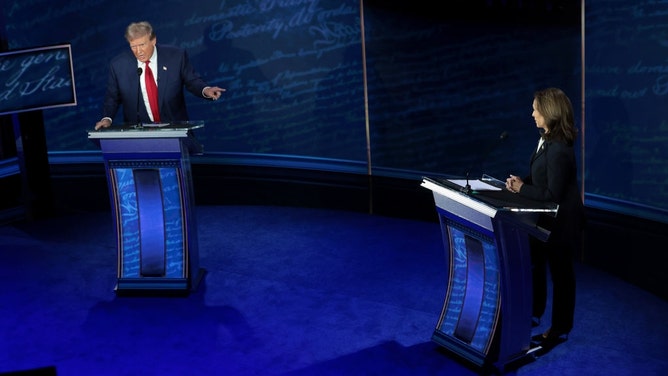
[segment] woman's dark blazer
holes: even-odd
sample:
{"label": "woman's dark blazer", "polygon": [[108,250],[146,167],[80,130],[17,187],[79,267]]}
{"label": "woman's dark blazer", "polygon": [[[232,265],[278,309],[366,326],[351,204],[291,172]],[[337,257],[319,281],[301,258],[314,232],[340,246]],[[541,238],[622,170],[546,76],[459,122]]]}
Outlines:
{"label": "woman's dark blazer", "polygon": [[559,206],[556,217],[543,216],[540,224],[552,232],[548,241],[571,243],[579,239],[584,225],[585,216],[584,207],[578,186],[576,161],[573,147],[561,141],[545,141],[539,149],[531,155],[530,175],[523,179],[524,183],[519,192],[521,196],[541,201],[557,203]]}

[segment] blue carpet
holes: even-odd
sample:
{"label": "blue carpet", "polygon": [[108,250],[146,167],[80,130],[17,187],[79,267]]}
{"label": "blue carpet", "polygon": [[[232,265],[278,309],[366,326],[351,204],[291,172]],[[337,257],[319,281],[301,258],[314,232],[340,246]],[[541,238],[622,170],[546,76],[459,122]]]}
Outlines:
{"label": "blue carpet", "polygon": [[[111,213],[101,212],[70,214],[52,218],[8,224],[0,227],[0,374],[51,367],[61,376],[88,375],[475,375],[481,373],[431,341],[446,290],[444,252],[439,225],[435,223],[332,210],[285,207],[247,206],[202,206],[196,208],[201,265],[207,272],[198,290],[186,297],[120,297],[114,293],[117,260]],[[578,264],[576,324],[568,340],[534,361],[506,371],[510,375],[668,375],[668,345],[668,302],[596,269]]]}

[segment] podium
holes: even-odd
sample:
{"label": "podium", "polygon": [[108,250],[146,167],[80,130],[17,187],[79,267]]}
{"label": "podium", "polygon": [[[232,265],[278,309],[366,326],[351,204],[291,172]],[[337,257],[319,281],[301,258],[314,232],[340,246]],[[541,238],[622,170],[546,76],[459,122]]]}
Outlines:
{"label": "podium", "polygon": [[100,147],[103,156],[117,241],[117,283],[115,287],[116,294],[149,293],[179,293],[186,294],[196,289],[205,272],[199,265],[197,229],[193,209],[194,199],[190,161],[190,155],[202,153],[202,146],[194,139],[193,130],[204,127],[203,121],[145,126],[130,126],[112,127],[88,133],[88,137]]}
{"label": "podium", "polygon": [[424,177],[421,186],[432,190],[441,229],[447,268],[447,285],[444,303],[432,340],[456,355],[480,367],[491,366],[502,370],[510,363],[528,360],[535,348],[531,348],[532,296],[532,281],[529,236],[533,236],[545,242],[551,233],[537,225],[539,215],[556,215],[558,205],[524,199],[504,189],[504,182],[485,176],[476,182],[483,188],[477,190],[454,180]]}

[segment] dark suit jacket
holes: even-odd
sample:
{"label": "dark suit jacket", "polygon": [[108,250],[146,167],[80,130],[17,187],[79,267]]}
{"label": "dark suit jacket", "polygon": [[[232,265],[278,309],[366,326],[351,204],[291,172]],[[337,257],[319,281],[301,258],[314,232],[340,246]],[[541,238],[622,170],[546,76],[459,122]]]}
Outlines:
{"label": "dark suit jacket", "polygon": [[547,141],[531,156],[530,175],[523,179],[524,183],[519,194],[525,197],[537,200],[558,203],[559,207],[556,218],[543,216],[541,225],[551,230],[550,240],[569,243],[579,240],[584,223],[584,206],[579,191],[577,180],[577,171],[575,155],[573,147],[558,141]]}
{"label": "dark suit jacket", "polygon": [[[186,51],[176,47],[164,45],[156,45],[158,57],[158,71],[153,73],[157,76],[158,94],[161,122],[189,121],[184,96],[184,87],[195,96],[203,98],[202,91],[207,85],[191,65]],[[129,50],[115,57],[111,60],[106,94],[103,111],[103,117],[115,118],[120,105],[123,107],[123,121],[127,123],[136,123],[139,115],[142,122],[147,123],[150,119],[141,97],[137,60],[132,52]]]}

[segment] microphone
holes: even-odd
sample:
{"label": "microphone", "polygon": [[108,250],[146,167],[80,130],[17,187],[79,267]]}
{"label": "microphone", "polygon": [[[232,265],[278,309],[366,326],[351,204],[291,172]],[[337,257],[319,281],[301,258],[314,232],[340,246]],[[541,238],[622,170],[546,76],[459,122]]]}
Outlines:
{"label": "microphone", "polygon": [[[488,158],[493,151],[505,140],[509,137],[509,133],[504,130],[499,136],[499,138],[493,143],[482,153],[481,153],[479,158],[477,158],[476,162],[473,166],[473,168],[479,167],[481,170],[483,170],[484,163]],[[471,192],[471,187],[469,183],[469,177],[470,173],[468,170],[466,173],[466,186],[461,189],[461,191],[467,194]],[[482,177],[482,171],[481,172]]]}
{"label": "microphone", "polygon": [[[141,121],[140,112],[140,107],[142,104],[142,100],[141,81],[139,77],[138,82],[138,96],[136,113],[137,121],[136,128],[142,128],[143,126]],[[137,67],[137,74],[140,78],[143,72],[143,71],[141,67]]]}
{"label": "microphone", "polygon": [[466,175],[466,185],[460,189],[460,191],[466,194],[470,194],[472,191],[471,184],[470,186],[469,179],[469,172],[467,172]]}

